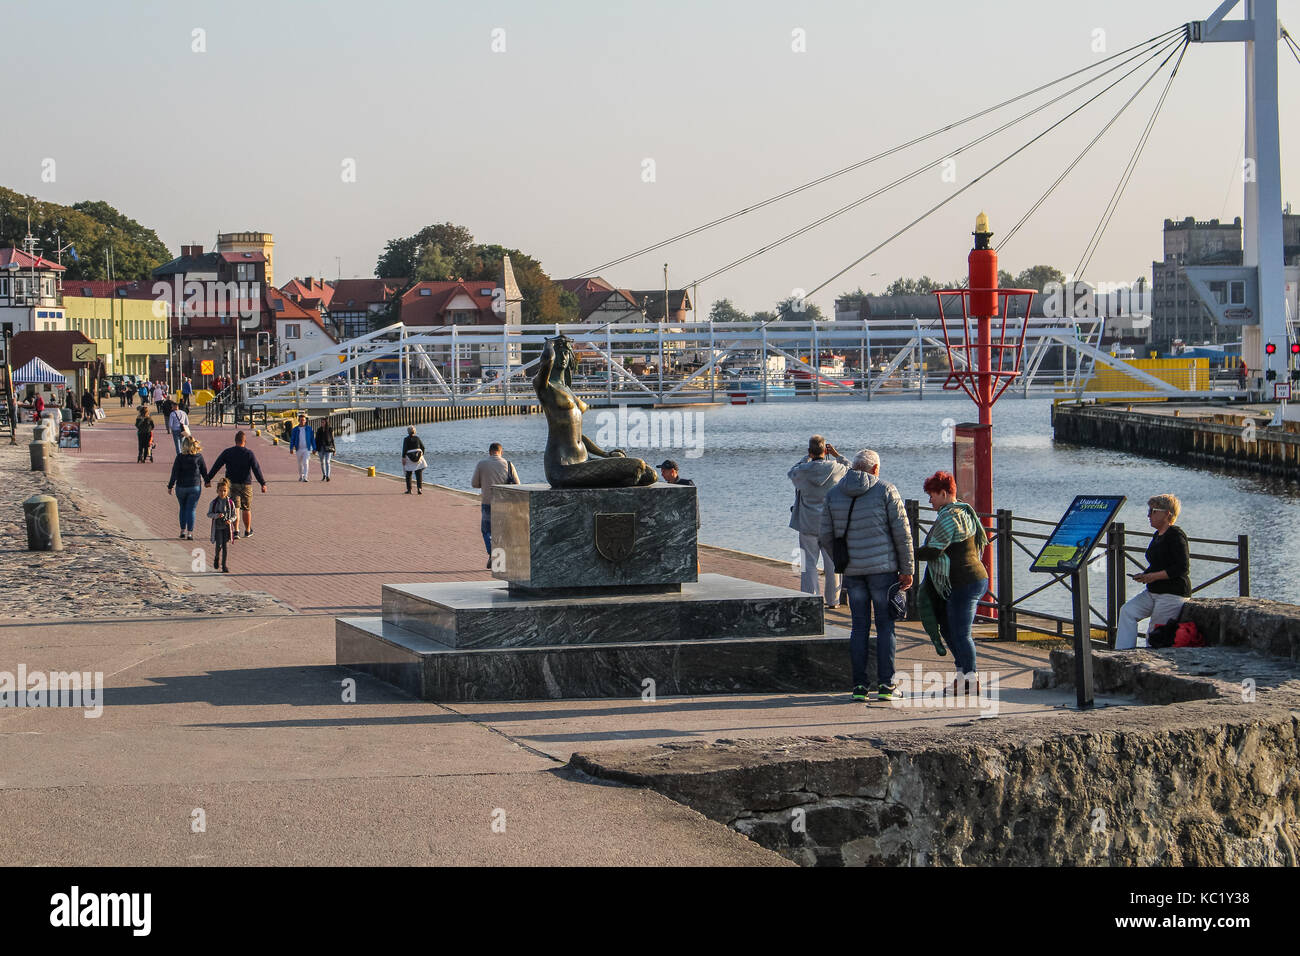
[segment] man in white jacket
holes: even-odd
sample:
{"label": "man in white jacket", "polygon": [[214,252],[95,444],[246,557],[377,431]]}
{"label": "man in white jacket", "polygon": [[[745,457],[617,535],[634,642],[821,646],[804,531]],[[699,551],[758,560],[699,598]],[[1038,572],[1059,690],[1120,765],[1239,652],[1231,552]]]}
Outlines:
{"label": "man in white jacket", "polygon": [[799,543],[802,554],[801,591],[810,594],[818,594],[818,555],[822,560],[824,571],[823,593],[826,606],[833,607],[838,603],[839,577],[835,572],[830,551],[822,548],[819,539],[823,507],[826,495],[848,471],[850,463],[818,434],[810,438],[807,456],[790,469],[788,476],[797,490],[789,527],[799,532]]}
{"label": "man in white jacket", "polygon": [[306,414],[300,414],[297,426],[291,431],[290,440],[290,451],[296,455],[298,464],[300,482],[308,481],[310,457],[315,448],[314,433],[308,422]]}

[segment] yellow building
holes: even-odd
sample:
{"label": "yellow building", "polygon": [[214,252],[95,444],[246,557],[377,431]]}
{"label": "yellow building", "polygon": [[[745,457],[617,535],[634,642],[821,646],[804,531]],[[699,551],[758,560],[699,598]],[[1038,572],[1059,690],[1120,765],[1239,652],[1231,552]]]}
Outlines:
{"label": "yellow building", "polygon": [[[170,334],[166,303],[141,295],[137,289],[110,288],[119,283],[82,282],[74,280],[64,283],[63,303],[68,329],[81,332],[93,341],[109,375],[132,375],[152,378],[158,375],[156,367],[164,364],[170,353]],[[151,373],[151,358],[156,359],[155,368]]]}

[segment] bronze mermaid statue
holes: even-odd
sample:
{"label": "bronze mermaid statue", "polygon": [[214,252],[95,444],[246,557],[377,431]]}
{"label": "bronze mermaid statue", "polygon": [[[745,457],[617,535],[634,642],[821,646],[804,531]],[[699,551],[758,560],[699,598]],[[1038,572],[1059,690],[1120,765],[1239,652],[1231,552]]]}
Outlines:
{"label": "bronze mermaid statue", "polygon": [[539,363],[539,370],[532,382],[548,421],[548,434],[544,461],[546,478],[552,487],[578,487],[587,488],[626,487],[654,484],[658,479],[657,472],[642,459],[627,457],[621,449],[606,451],[582,434],[582,417],[588,406],[570,390],[575,356],[571,338],[561,335],[548,339]]}

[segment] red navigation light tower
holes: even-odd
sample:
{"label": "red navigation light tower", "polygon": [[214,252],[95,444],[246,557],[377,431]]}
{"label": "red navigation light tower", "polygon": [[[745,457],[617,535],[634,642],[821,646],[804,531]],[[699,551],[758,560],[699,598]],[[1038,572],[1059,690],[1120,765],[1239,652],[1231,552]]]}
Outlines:
{"label": "red navigation light tower", "polygon": [[[968,258],[968,288],[936,291],[950,371],[944,385],[945,390],[963,389],[977,405],[980,423],[958,425],[954,446],[954,473],[958,482],[958,494],[979,512],[992,541],[994,513],[992,475],[992,407],[1021,371],[1023,350],[1034,289],[998,289],[998,255],[990,246],[991,233],[987,216],[982,211],[976,219],[975,244]],[[945,297],[961,298],[961,340],[955,343],[956,317],[952,302],[945,314]],[[993,568],[991,547],[982,555],[992,581]],[[1018,335],[1013,327],[1008,341],[1008,326],[1019,318]],[[995,339],[993,320],[1001,318]],[[1023,310],[1018,306],[1023,296]]]}

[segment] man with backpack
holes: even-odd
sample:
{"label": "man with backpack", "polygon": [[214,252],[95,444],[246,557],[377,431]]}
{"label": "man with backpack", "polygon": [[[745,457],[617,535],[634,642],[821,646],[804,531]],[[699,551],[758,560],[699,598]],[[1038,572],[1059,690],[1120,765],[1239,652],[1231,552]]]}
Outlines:
{"label": "man with backpack", "polygon": [[[902,498],[894,486],[879,479],[879,455],[870,449],[858,452],[848,473],[827,494],[818,538],[822,548],[832,554],[839,550],[836,560],[847,559],[842,568],[851,614],[850,651],[854,700],[868,701],[868,646],[873,609],[876,622],[877,700],[892,700],[894,693],[895,629],[890,607],[897,594],[912,587],[915,562],[911,532]],[[837,550],[836,539],[844,542]]]}

